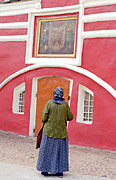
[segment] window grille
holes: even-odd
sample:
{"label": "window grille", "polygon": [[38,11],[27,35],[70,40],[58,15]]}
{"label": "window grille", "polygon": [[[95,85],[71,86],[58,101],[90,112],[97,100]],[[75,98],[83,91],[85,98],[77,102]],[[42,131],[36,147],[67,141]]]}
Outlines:
{"label": "window grille", "polygon": [[92,124],[93,120],[93,108],[94,94],[91,90],[84,86],[80,84],[79,87],[78,99],[77,114],[77,122],[79,122],[87,124]]}
{"label": "window grille", "polygon": [[24,105],[25,95],[25,91],[24,91],[20,93],[19,96],[19,112],[24,112]]}
{"label": "window grille", "polygon": [[83,120],[84,121],[92,122],[93,118],[93,96],[89,93],[85,91],[84,100],[84,107]]}

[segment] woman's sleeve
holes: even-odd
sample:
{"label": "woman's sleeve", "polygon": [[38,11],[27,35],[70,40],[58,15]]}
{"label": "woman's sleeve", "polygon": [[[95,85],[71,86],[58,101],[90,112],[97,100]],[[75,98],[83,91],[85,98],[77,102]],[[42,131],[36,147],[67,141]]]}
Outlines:
{"label": "woman's sleeve", "polygon": [[69,121],[73,120],[73,115],[68,104],[67,105],[67,121]]}
{"label": "woman's sleeve", "polygon": [[49,102],[47,102],[42,112],[42,116],[41,114],[43,124],[48,120],[49,110]]}

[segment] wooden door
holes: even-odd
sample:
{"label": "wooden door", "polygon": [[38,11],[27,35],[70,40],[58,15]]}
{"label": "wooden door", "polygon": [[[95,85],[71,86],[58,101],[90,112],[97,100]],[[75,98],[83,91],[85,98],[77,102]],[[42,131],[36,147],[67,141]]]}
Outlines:
{"label": "wooden door", "polygon": [[66,102],[67,101],[68,103],[69,93],[69,87],[70,81],[66,80],[62,78],[56,77],[44,77],[46,78],[42,78],[38,80],[37,91],[37,99],[36,110],[36,114],[35,131],[35,135],[36,137],[38,133],[42,126],[41,114],[44,107],[47,101],[52,99],[53,97],[53,93],[55,88],[59,86],[63,88],[64,92],[64,97]]}

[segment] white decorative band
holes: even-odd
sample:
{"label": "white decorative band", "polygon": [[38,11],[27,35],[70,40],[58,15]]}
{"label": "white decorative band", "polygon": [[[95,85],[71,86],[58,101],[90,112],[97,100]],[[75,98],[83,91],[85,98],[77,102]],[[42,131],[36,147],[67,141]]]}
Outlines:
{"label": "white decorative band", "polygon": [[80,8],[80,5],[67,6],[63,7],[49,8],[45,8],[43,9],[39,8],[37,4],[34,5],[34,4],[31,5],[30,3],[30,7],[28,7],[25,3],[25,6],[19,6],[19,10],[17,5],[17,10],[16,7],[12,6],[13,7],[8,7],[7,5],[3,8],[4,7],[0,7],[0,16],[7,16],[11,15],[26,14],[31,13],[35,15],[41,16],[43,15],[47,15],[52,14],[50,15],[59,14],[63,14],[70,13],[79,12]]}
{"label": "white decorative band", "polygon": [[78,35],[77,40],[78,38],[77,45],[77,58],[75,59],[78,59],[78,66],[82,65],[81,64],[81,58],[82,54],[83,42],[82,33],[84,30],[84,24],[82,20],[84,13],[84,9],[82,4],[81,6],[79,16],[78,31]]}
{"label": "white decorative band", "polygon": [[116,4],[116,0],[80,0],[80,3],[84,5],[84,7],[89,7],[102,6],[114,4]]}
{"label": "white decorative band", "polygon": [[0,16],[14,15],[21,14],[26,14],[32,10],[35,10],[37,8],[41,8],[41,1],[38,1],[38,4],[37,1],[23,1],[25,2],[19,1],[18,3],[14,3],[2,4],[0,6]]}
{"label": "white decorative band", "polygon": [[112,20],[116,20],[116,12],[111,12],[109,13],[101,13],[97,14],[87,15],[83,16],[83,20],[86,24],[86,22],[91,22],[104,21]]}
{"label": "white decorative band", "polygon": [[82,68],[70,65],[63,64],[59,64],[53,63],[55,64],[44,63],[46,64],[42,63],[44,64],[38,64],[32,65],[22,69],[11,75],[3,81],[0,85],[0,89],[4,86],[10,81],[16,77],[22,74],[35,69],[47,67],[57,67],[69,69],[76,72],[84,75],[88,77],[94,81],[105,89],[116,99],[116,92],[110,85],[94,74],[89,71]]}
{"label": "white decorative band", "polygon": [[14,23],[0,23],[0,29],[7,29],[20,28],[28,28],[28,22],[16,22]]}
{"label": "white decorative band", "polygon": [[17,35],[13,36],[0,36],[0,42],[14,41],[27,41],[27,35]]}
{"label": "white decorative band", "polygon": [[60,7],[52,8],[46,8],[33,11],[33,10],[29,12],[35,15],[40,16],[48,15],[51,14],[49,15],[62,14],[72,13],[79,12],[80,11],[80,7],[82,6],[79,5],[75,5],[71,6]]}
{"label": "white decorative band", "polygon": [[97,31],[87,31],[82,33],[84,39],[87,38],[93,38],[102,37],[100,38],[107,37],[116,37],[116,30],[99,30]]}

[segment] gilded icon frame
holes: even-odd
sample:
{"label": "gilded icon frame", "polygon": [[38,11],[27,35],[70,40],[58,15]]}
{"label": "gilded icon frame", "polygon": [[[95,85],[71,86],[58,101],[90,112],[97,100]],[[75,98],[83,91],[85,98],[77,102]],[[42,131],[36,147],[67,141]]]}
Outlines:
{"label": "gilded icon frame", "polygon": [[65,17],[59,17],[45,18],[39,19],[38,17],[37,25],[37,29],[36,54],[37,57],[75,57],[76,39],[76,31],[77,17],[75,16],[69,16]]}

